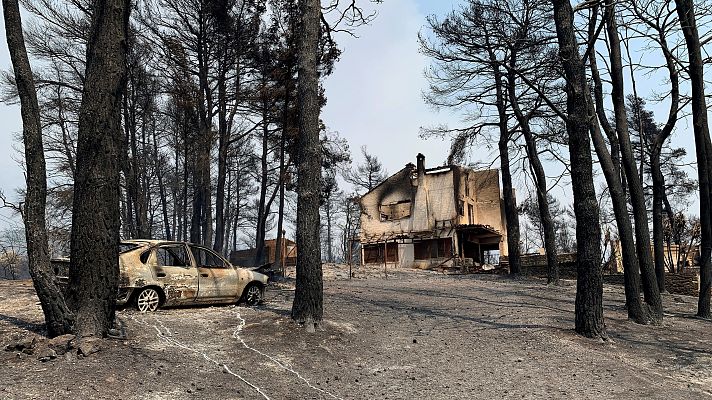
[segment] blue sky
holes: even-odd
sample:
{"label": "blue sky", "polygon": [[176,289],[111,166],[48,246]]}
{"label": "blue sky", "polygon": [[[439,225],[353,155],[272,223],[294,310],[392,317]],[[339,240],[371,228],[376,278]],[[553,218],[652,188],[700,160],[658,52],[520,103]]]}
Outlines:
{"label": "blue sky", "polygon": [[[13,148],[20,146],[16,139],[16,134],[20,133],[22,128],[19,106],[10,106],[0,103],[0,189],[9,197],[14,198],[14,190],[19,187],[24,186],[24,178],[20,167],[17,161],[21,158]],[[0,68],[8,71],[11,67],[4,31],[5,33],[4,21],[0,17],[0,32],[2,32],[2,40],[0,40]]]}
{"label": "blue sky", "polygon": [[[422,140],[418,135],[420,127],[444,124],[454,127],[460,125],[460,117],[446,112],[437,112],[425,104],[421,94],[428,84],[422,74],[429,61],[418,52],[417,33],[424,27],[426,16],[430,14],[442,15],[461,4],[461,0],[385,0],[382,4],[373,6],[378,12],[378,16],[370,25],[358,28],[356,39],[343,34],[336,38],[344,52],[332,76],[328,77],[325,84],[328,101],[322,116],[330,130],[336,131],[348,140],[356,162],[360,161],[359,148],[364,145],[381,160],[389,172],[396,172],[409,162],[415,162],[416,153],[425,153],[427,166],[436,166],[445,162],[450,143],[440,140]],[[14,138],[21,129],[19,107],[0,104],[0,189],[13,197],[15,189],[24,185],[22,171],[17,162],[20,157],[15,149],[20,145]],[[695,156],[690,123],[682,120],[673,139],[674,145],[688,147],[688,154]],[[648,76],[640,78],[638,85],[641,92],[648,93],[660,77]],[[7,70],[10,65],[4,34],[0,44],[0,68]],[[474,159],[489,160],[494,153],[486,149],[477,149]],[[659,122],[665,114],[665,104],[653,105]],[[565,184],[555,193],[567,202],[569,195]],[[0,31],[4,32],[4,25],[0,18]]]}

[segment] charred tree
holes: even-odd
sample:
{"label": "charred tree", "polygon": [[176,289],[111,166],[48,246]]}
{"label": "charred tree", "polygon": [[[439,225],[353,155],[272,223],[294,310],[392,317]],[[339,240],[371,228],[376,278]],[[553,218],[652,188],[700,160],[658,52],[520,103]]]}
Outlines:
{"label": "charred tree", "polygon": [[[608,123],[603,106],[603,88],[596,61],[595,55],[592,51],[589,55],[589,63],[594,85],[593,90],[595,98],[595,110],[590,110],[591,119],[596,121],[593,115],[597,114],[600,125],[593,125],[591,129],[591,136],[609,191],[621,245],[621,253],[624,269],[624,282],[627,312],[630,319],[638,323],[644,324],[648,322],[648,313],[642,305],[640,290],[640,270],[635,248],[633,229],[628,213],[626,193],[625,192],[619,163],[617,163],[611,153],[618,148],[614,130]],[[594,35],[595,17],[599,9],[595,6],[592,12],[593,18],[589,24],[589,34]],[[601,132],[601,127],[610,139],[612,149],[609,153],[604,137]]]}
{"label": "charred tree", "polygon": [[52,337],[73,332],[74,316],[67,305],[51,268],[46,223],[46,203],[47,191],[46,168],[39,108],[33,75],[26,50],[18,0],[2,0],[6,36],[14,71],[15,83],[20,100],[23,125],[23,137],[26,171],[26,190],[23,216],[27,249],[28,265],[35,289],[43,310],[48,336]]}
{"label": "charred tree", "polygon": [[628,128],[625,100],[623,77],[623,70],[620,41],[616,19],[615,3],[608,5],[606,11],[607,17],[606,24],[609,42],[612,91],[612,97],[616,126],[623,164],[628,184],[634,214],[636,245],[643,285],[645,301],[649,307],[651,322],[660,323],[663,317],[662,301],[656,279],[650,248],[650,234],[648,224],[648,218],[642,182],[639,175],[632,149]]}
{"label": "charred tree", "polygon": [[72,220],[70,285],[68,301],[76,316],[76,333],[81,336],[106,336],[114,321],[115,299],[118,283],[118,253],[120,218],[119,211],[119,169],[118,160],[121,136],[121,104],[124,85],[127,48],[127,34],[130,8],[127,0],[96,0],[94,6],[87,50],[86,77],[79,118],[76,177]]}
{"label": "charred tree", "polygon": [[558,265],[554,223],[550,213],[547,187],[546,176],[543,166],[540,160],[535,138],[530,126],[530,114],[525,114],[519,106],[516,89],[516,76],[515,72],[517,64],[517,55],[516,51],[512,51],[510,62],[510,67],[507,72],[507,89],[512,109],[517,120],[525,140],[527,157],[529,161],[533,174],[539,212],[539,216],[544,234],[544,244],[547,260],[547,283],[552,284],[558,284],[559,278],[559,270]]}
{"label": "charred tree", "polygon": [[506,91],[504,87],[503,75],[498,65],[493,61],[494,74],[496,89],[496,100],[499,119],[498,123],[500,136],[498,142],[498,146],[500,158],[500,165],[502,177],[502,191],[507,230],[509,272],[513,275],[517,275],[521,273],[521,262],[519,242],[520,235],[519,228],[519,219],[514,192],[510,167],[509,150],[509,144],[511,140],[511,135],[509,131],[506,101]]}
{"label": "charred tree", "polygon": [[320,215],[321,149],[319,137],[319,120],[320,108],[318,60],[321,9],[319,0],[305,0],[299,4],[301,22],[298,37],[298,95],[297,102],[299,110],[298,124],[299,130],[297,146],[297,167],[298,173],[297,192],[298,196],[297,209],[296,240],[298,249],[296,287],[292,310],[292,319],[305,325],[308,330],[312,330],[323,318],[323,282],[321,260],[320,231]]}
{"label": "charred tree", "polygon": [[355,168],[347,171],[342,175],[346,181],[353,185],[356,192],[369,192],[387,178],[387,173],[383,167],[382,164],[375,155],[370,154],[367,150],[366,146],[361,146],[361,152],[364,159],[364,164],[360,164]]}
{"label": "charred tree", "polygon": [[696,148],[700,197],[701,252],[700,257],[700,289],[697,315],[702,318],[712,318],[710,307],[710,299],[712,283],[712,263],[710,259],[712,251],[712,205],[711,200],[712,147],[707,116],[707,108],[704,87],[704,64],[701,54],[701,45],[696,22],[695,8],[692,0],[675,0],[678,15],[687,46],[689,62],[689,74],[691,83],[693,126]]}
{"label": "charred tree", "polygon": [[574,207],[577,225],[576,233],[577,241],[577,289],[575,305],[575,330],[581,335],[592,338],[606,338],[602,303],[603,285],[601,259],[601,251],[599,245],[601,234],[598,205],[596,197],[592,171],[592,161],[589,137],[590,124],[587,103],[588,88],[584,66],[579,51],[573,23],[574,14],[569,0],[552,0],[560,56],[566,80],[567,106],[566,124],[571,166],[571,176],[574,198]]}
{"label": "charred tree", "polygon": [[[667,120],[662,129],[655,129],[650,138],[649,148],[650,173],[652,178],[653,194],[653,206],[652,210],[654,254],[653,255],[657,282],[660,292],[665,292],[665,266],[664,243],[663,210],[666,199],[665,178],[662,172],[661,161],[661,153],[665,143],[672,133],[678,118],[678,111],[680,104],[679,75],[677,62],[668,45],[667,36],[675,21],[664,17],[669,12],[667,7],[641,7],[634,1],[630,5],[636,18],[651,30],[651,37],[658,45],[664,57],[670,84],[670,103]],[[637,115],[642,113],[642,100],[635,98],[634,105],[637,109]],[[645,133],[643,127],[639,126],[642,144],[642,137]],[[672,220],[672,211],[668,210],[668,218]],[[638,115],[638,120],[642,123],[642,118]]]}

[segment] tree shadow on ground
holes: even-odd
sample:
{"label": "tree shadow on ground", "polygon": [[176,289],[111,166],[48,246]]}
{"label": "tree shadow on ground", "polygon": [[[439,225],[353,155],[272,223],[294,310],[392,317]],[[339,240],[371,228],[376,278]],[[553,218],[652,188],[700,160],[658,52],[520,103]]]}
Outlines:
{"label": "tree shadow on ground", "polygon": [[416,314],[425,317],[440,318],[463,322],[468,322],[476,324],[481,326],[468,330],[484,330],[488,329],[503,330],[520,330],[524,329],[545,330],[561,330],[559,328],[548,325],[523,323],[507,323],[499,321],[503,316],[490,318],[469,316],[447,311],[413,306],[412,304],[394,300],[385,300],[363,299],[356,296],[350,296],[338,294],[331,294],[332,297],[338,298],[342,301],[384,310],[395,310],[408,315]]}
{"label": "tree shadow on ground", "polygon": [[0,314],[0,321],[9,323],[15,326],[28,331],[41,335],[46,335],[45,324],[43,323],[38,323],[30,322],[8,315]]}
{"label": "tree shadow on ground", "polygon": [[[503,301],[496,301],[487,299],[469,294],[465,294],[452,291],[446,292],[442,291],[404,288],[406,287],[385,288],[369,287],[369,290],[376,290],[386,292],[397,292],[415,297],[422,296],[437,298],[448,298],[456,301],[460,300],[471,301],[489,305],[502,307],[542,309],[564,313],[571,313],[574,309],[567,309],[527,302]],[[544,297],[540,297],[527,293],[518,292],[514,293],[501,290],[496,290],[485,288],[478,288],[477,291],[488,292],[495,296],[501,297],[504,294],[538,299],[550,302],[557,302],[563,305],[569,305],[573,306],[573,300],[568,301],[559,299]]]}
{"label": "tree shadow on ground", "polygon": [[[674,365],[678,367],[698,366],[708,368],[712,363],[709,361],[712,356],[712,348],[709,341],[699,337],[700,340],[687,340],[677,337],[674,332],[667,331],[663,332],[654,332],[662,334],[646,335],[640,335],[640,332],[635,332],[628,329],[617,329],[617,330],[609,332],[609,336],[617,342],[632,346],[637,349],[642,353],[648,351],[652,354],[659,354],[659,352],[666,354],[675,359]],[[700,362],[703,358],[707,359],[706,367]]]}

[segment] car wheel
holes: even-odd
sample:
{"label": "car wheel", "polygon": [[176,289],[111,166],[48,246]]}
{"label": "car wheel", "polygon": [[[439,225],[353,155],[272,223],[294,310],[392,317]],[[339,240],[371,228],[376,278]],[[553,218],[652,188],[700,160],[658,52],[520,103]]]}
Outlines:
{"label": "car wheel", "polygon": [[139,311],[144,312],[152,312],[157,310],[160,304],[160,296],[157,290],[153,288],[145,288],[141,290],[136,299],[136,306]]}
{"label": "car wheel", "polygon": [[248,285],[243,294],[243,298],[245,303],[250,306],[255,306],[262,302],[263,298],[263,293],[262,289],[259,285],[255,284]]}

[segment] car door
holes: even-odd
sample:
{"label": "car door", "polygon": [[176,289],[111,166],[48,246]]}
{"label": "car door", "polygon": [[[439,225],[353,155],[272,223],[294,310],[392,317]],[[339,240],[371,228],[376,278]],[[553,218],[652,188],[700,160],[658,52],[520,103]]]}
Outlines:
{"label": "car door", "polygon": [[198,273],[197,269],[193,264],[188,254],[188,250],[184,244],[177,243],[173,244],[166,244],[158,246],[155,250],[156,260],[156,279],[163,284],[163,288],[166,298],[166,304],[180,304],[195,301],[198,293],[199,285]]}
{"label": "car door", "polygon": [[199,285],[198,296],[197,300],[201,302],[233,301],[238,299],[238,278],[236,270],[226,261],[216,253],[209,249],[201,246],[191,245],[190,249],[197,266]]}

